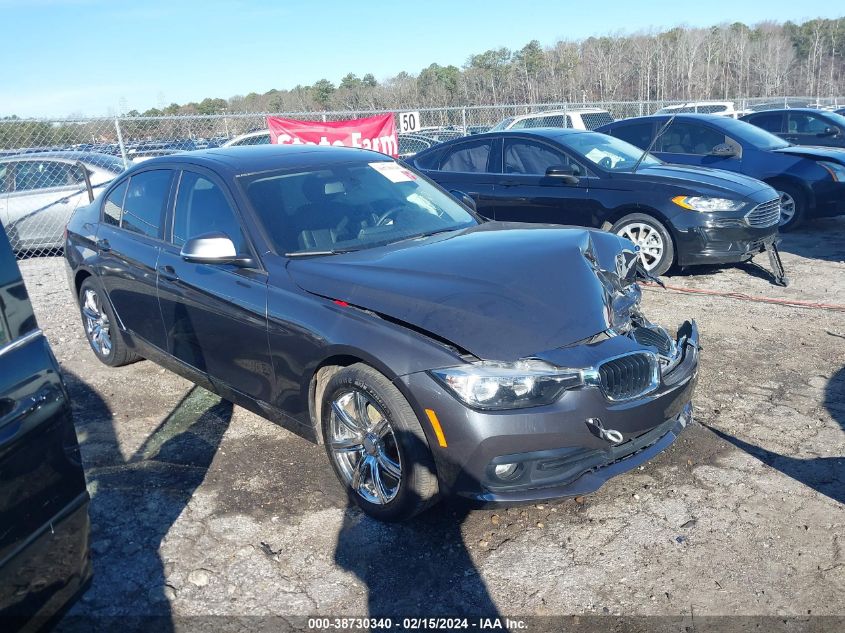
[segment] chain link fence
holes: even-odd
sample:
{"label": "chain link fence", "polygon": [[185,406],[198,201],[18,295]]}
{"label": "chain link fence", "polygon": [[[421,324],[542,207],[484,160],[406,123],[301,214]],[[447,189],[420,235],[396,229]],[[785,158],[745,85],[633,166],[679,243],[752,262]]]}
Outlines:
{"label": "chain link fence", "polygon": [[[133,164],[153,157],[225,145],[248,145],[269,143],[266,116],[280,116],[308,120],[326,121],[352,119],[383,113],[375,110],[352,111],[265,113],[222,113],[213,115],[68,119],[0,119],[0,219],[19,258],[59,253],[61,249],[65,224],[76,208],[87,203],[91,192],[95,195],[117,175]],[[664,108],[674,111],[718,112],[727,105],[737,113],[787,107],[837,108],[845,106],[844,98],[784,97],[690,104],[664,101],[529,104],[419,109],[418,127],[412,132],[399,134],[399,154],[407,157],[439,142],[487,131],[498,124],[515,128],[544,126],[593,128],[612,120],[653,114]]]}

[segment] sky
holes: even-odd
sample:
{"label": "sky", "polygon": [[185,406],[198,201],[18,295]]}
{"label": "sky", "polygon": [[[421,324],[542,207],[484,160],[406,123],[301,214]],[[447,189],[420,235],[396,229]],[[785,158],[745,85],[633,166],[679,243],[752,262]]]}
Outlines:
{"label": "sky", "polygon": [[436,0],[391,2],[335,0],[141,0],[0,0],[0,55],[5,69],[0,74],[0,116],[42,117],[96,116],[218,97],[288,88],[326,78],[337,84],[344,75],[373,73],[379,81],[405,71],[415,74],[433,62],[461,66],[470,55],[502,46],[517,50],[534,38],[546,47],[559,40],[684,26],[707,26],[723,22],[800,21],[817,17],[839,17],[843,12],[836,2],[813,3],[812,8],[793,0],[708,0],[701,2],[642,0],[565,1],[561,0],[484,1]]}

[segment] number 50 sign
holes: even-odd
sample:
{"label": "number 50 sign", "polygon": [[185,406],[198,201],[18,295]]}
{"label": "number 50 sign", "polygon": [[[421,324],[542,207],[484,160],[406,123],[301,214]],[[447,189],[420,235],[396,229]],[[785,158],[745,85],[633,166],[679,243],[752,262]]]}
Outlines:
{"label": "number 50 sign", "polygon": [[403,133],[410,133],[415,132],[420,129],[420,113],[416,111],[414,112],[403,112],[399,114],[400,132]]}

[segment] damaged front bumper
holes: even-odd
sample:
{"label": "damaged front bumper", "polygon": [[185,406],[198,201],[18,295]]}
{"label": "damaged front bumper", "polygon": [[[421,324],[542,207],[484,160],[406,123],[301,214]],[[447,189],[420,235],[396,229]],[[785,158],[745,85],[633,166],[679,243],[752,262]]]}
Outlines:
{"label": "damaged front bumper", "polygon": [[[441,425],[446,447],[439,442],[432,429],[424,426],[434,453],[442,491],[468,498],[482,504],[510,504],[584,494],[595,491],[609,478],[638,466],[669,446],[692,420],[691,398],[697,378],[699,355],[699,335],[695,322],[686,322],[677,332],[678,361],[662,372],[656,388],[636,398],[614,402],[598,385],[587,385],[568,391],[554,404],[521,410],[485,411],[471,409],[458,401],[425,372],[410,374],[401,378],[420,410],[433,409]],[[540,357],[561,366],[592,366],[615,355],[648,350],[629,336],[617,335],[599,341],[551,351]]]}

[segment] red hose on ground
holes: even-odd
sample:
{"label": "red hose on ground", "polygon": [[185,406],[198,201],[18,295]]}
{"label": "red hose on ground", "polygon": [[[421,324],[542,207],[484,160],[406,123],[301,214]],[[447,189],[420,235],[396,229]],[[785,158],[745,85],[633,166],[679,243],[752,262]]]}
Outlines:
{"label": "red hose on ground", "polygon": [[[735,292],[727,292],[694,288],[688,288],[666,284],[664,289],[681,293],[723,297],[744,301],[779,305],[809,309],[818,309],[842,312],[845,312],[845,305],[837,304],[830,304],[790,299],[783,299],[767,297],[756,297],[741,293]],[[660,285],[649,282],[639,282],[644,288],[652,290],[660,289]]]}

